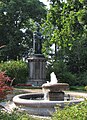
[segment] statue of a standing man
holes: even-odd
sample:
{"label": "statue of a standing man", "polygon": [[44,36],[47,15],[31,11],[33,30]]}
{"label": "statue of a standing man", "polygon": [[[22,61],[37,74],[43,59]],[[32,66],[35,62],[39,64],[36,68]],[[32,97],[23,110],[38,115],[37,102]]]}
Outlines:
{"label": "statue of a standing man", "polygon": [[42,42],[43,38],[40,32],[40,28],[39,24],[35,24],[37,25],[37,30],[34,32],[33,37],[33,45],[34,53],[37,54],[42,54]]}

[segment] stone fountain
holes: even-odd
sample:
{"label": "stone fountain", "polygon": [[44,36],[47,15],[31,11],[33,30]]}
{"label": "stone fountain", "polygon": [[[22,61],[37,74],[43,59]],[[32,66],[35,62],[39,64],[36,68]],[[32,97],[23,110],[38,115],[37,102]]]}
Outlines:
{"label": "stone fountain", "polygon": [[70,99],[70,97],[71,96],[67,95],[69,97],[65,99],[66,94],[65,93],[64,91],[69,89],[69,85],[66,83],[57,83],[57,80],[55,75],[52,71],[51,76],[51,81],[43,84],[42,87],[42,89],[44,93],[34,93],[22,94],[18,95],[13,98],[13,102],[14,102],[16,106],[19,106],[21,110],[24,110],[28,112],[28,113],[33,115],[48,116],[52,115],[53,112],[55,112],[55,107],[58,103],[61,107],[64,107],[66,104],[67,102],[69,106],[70,105],[74,103],[78,103],[84,100],[82,99]]}
{"label": "stone fountain", "polygon": [[53,71],[51,74],[51,81],[46,83],[42,85],[42,87],[44,94],[44,98],[45,100],[56,101],[63,101],[64,99],[64,95],[65,95],[64,91],[69,89],[69,84],[65,83],[56,83],[58,82],[55,74],[54,73]]}

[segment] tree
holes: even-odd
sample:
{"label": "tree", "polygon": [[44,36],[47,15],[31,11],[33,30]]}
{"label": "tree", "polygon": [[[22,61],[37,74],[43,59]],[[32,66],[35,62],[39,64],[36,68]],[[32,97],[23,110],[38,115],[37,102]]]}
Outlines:
{"label": "tree", "polygon": [[49,43],[45,42],[45,45],[47,48],[50,47],[51,44],[55,44],[56,42],[56,46],[58,46],[56,58],[57,61],[61,61],[66,63],[69,67],[69,70],[75,73],[76,72],[78,73],[84,69],[84,63],[86,66],[87,61],[86,56],[85,56],[87,52],[86,51],[86,47],[83,46],[86,46],[87,32],[87,2],[84,0],[68,0],[64,2],[63,0],[50,0],[50,9],[47,15],[47,19],[44,25],[45,32],[44,32],[47,37],[46,31],[49,30],[50,32],[50,25],[51,27],[51,36],[49,33],[50,38]]}
{"label": "tree", "polygon": [[[48,71],[55,71],[55,73],[60,82],[68,82],[70,85],[74,83],[74,85],[84,85],[86,84],[87,76],[86,78],[87,72],[87,16],[87,2],[84,0],[65,0],[67,1],[61,0],[50,0],[50,8],[47,15],[47,19],[45,23],[43,24],[44,32],[43,32],[46,37],[44,38],[46,38],[44,43],[43,50],[48,58],[48,61],[51,63],[46,67],[48,67]],[[51,61],[49,58],[50,48],[50,46],[54,44],[56,45],[56,48],[55,55],[51,57]]]}
{"label": "tree", "polygon": [[5,57],[8,56],[9,56],[10,59],[16,59],[17,56],[21,56],[23,53],[25,49],[30,48],[32,44],[32,40],[34,27],[34,22],[36,21],[40,23],[41,24],[42,19],[44,19],[46,15],[46,10],[44,4],[42,3],[38,0],[1,0],[0,3],[0,46],[2,45],[6,45],[6,47],[0,51],[0,54]]}

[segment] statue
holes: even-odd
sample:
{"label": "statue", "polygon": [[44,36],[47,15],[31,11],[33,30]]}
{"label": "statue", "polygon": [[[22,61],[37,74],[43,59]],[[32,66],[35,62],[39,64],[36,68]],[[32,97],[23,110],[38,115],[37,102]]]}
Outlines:
{"label": "statue", "polygon": [[42,54],[42,42],[43,38],[40,32],[40,26],[37,22],[36,24],[37,26],[37,30],[34,32],[33,37],[33,45],[34,53],[37,54]]}

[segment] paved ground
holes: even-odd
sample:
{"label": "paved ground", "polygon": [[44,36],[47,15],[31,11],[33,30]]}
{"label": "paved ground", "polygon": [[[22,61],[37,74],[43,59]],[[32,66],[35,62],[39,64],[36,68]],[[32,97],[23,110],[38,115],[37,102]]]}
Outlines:
{"label": "paved ground", "polygon": [[65,92],[73,96],[82,97],[87,98],[87,93],[77,92],[69,91]]}

